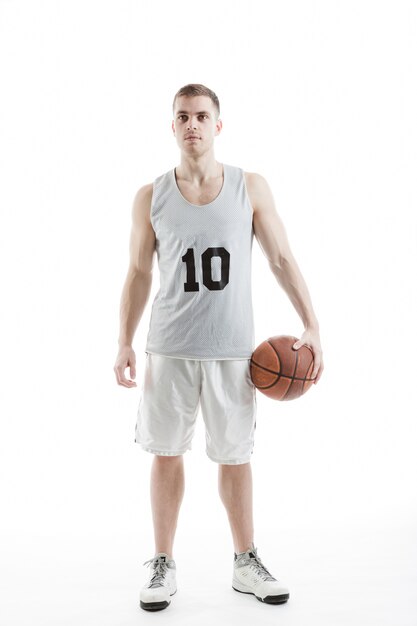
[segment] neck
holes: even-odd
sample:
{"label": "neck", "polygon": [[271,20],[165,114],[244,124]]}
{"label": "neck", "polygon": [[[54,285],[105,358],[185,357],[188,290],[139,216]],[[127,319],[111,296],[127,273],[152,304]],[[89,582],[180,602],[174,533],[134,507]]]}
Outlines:
{"label": "neck", "polygon": [[180,165],[175,168],[175,172],[177,177],[191,181],[195,181],[199,183],[212,178],[216,178],[222,175],[223,168],[222,164],[216,161],[213,154],[204,155],[197,157],[190,157],[182,154]]}

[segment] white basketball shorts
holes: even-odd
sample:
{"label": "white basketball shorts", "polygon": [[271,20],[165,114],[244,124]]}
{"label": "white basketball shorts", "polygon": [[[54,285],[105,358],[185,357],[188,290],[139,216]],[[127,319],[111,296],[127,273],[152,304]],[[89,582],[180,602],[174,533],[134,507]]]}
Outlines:
{"label": "white basketball shorts", "polygon": [[177,358],[146,352],[145,370],[141,390],[135,433],[135,441],[145,450],[156,455],[169,456],[181,455],[192,448],[192,442],[200,403],[206,431],[206,454],[214,462],[224,464],[241,464],[249,462],[253,451],[257,409],[256,398],[256,389],[250,377],[250,359],[236,360],[201,360]]}

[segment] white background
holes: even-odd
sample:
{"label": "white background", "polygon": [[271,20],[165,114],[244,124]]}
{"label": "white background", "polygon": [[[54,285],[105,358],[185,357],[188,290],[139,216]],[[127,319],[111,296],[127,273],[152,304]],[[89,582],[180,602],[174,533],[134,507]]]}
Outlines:
{"label": "white background", "polygon": [[[255,543],[265,564],[291,588],[287,605],[269,607],[231,589],[233,546],[226,514],[217,492],[217,466],[206,457],[201,412],[192,450],[185,455],[186,487],[174,548],[179,592],[158,618],[181,624],[229,623],[336,624],[416,625],[417,621],[416,585],[416,410],[415,393],[416,318],[417,8],[414,2],[365,0],[301,2],[233,1],[222,3],[110,1],[0,1],[1,332],[1,621],[8,624],[128,625],[159,619],[138,607],[140,589],[150,571],[141,564],[155,554],[148,485],[152,456],[133,442],[151,304],[160,283],[156,264],[150,299],[135,336],[138,388],[118,387],[113,370],[117,350],[120,296],[127,269],[132,200],[138,188],[179,163],[180,154],[171,130],[173,96],[181,86],[195,81],[214,89],[220,100],[223,131],[215,140],[215,159],[261,173],[269,182],[293,252],[307,284],[320,325],[325,368],[320,382],[296,402],[275,402],[257,392],[258,416],[253,458]],[[303,325],[254,238],[252,283],[257,345],[274,334],[302,335]]]}

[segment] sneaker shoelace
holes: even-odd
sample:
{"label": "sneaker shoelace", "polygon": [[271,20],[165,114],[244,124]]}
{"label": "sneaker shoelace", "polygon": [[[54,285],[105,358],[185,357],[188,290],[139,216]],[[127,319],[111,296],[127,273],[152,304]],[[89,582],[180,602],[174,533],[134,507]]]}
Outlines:
{"label": "sneaker shoelace", "polygon": [[253,546],[250,550],[242,554],[237,556],[236,563],[238,567],[240,564],[240,562],[247,564],[251,567],[265,580],[275,581],[276,580],[267,569],[261,560],[257,553],[257,549]]}
{"label": "sneaker shoelace", "polygon": [[163,586],[163,585],[167,571],[167,567],[168,567],[166,562],[162,560],[157,560],[153,558],[143,563],[143,565],[147,565],[149,568],[149,564],[154,563],[154,572],[150,581],[149,587],[154,587]]}

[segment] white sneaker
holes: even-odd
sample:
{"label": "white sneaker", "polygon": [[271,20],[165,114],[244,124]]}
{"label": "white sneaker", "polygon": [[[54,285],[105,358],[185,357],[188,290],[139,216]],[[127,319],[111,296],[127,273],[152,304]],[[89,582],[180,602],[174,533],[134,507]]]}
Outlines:
{"label": "white sneaker", "polygon": [[169,605],[171,601],[170,597],[175,594],[177,590],[176,581],[176,567],[175,560],[170,558],[166,553],[159,553],[154,557],[143,564],[144,565],[151,564],[151,570],[149,580],[142,588],[140,592],[140,607],[146,610],[154,611],[164,609]]}
{"label": "white sneaker", "polygon": [[257,550],[252,542],[250,549],[243,553],[235,554],[234,558],[233,581],[232,585],[233,589],[242,593],[253,594],[259,601],[272,604],[280,604],[286,602],[289,598],[289,590],[281,582],[274,578],[262,563],[257,554]]}

